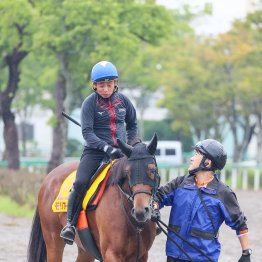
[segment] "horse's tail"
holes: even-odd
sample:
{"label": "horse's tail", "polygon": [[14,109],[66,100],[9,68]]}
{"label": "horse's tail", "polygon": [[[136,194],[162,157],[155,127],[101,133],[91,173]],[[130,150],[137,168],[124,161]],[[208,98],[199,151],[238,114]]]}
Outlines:
{"label": "horse's tail", "polygon": [[35,211],[35,214],[33,219],[31,232],[29,241],[28,250],[27,256],[28,262],[45,262],[47,258],[46,246],[44,240],[41,226],[39,213],[38,206]]}

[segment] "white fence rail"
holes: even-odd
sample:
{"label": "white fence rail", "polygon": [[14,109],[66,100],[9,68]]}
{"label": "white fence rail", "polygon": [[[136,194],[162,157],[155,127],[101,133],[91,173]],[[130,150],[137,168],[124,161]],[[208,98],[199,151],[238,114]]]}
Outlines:
{"label": "white fence rail", "polygon": [[[262,190],[262,185],[261,181],[262,171],[261,169],[255,167],[251,168],[245,168],[233,167],[230,169],[222,170],[221,174],[219,176],[220,180],[224,183],[231,187],[234,191],[236,189],[247,190],[253,190],[255,191]],[[187,174],[187,170],[184,168],[159,168],[159,172],[161,176],[161,184],[164,184],[173,179],[179,176],[181,176]]]}
{"label": "white fence rail", "polygon": [[[262,190],[262,178],[261,180],[262,172],[262,167],[250,166],[242,166],[240,165],[236,166],[228,166],[223,170],[219,176],[221,181],[229,186],[234,190],[236,189],[247,190],[253,190],[255,191]],[[185,166],[176,167],[165,165],[159,164],[159,172],[161,176],[161,184],[164,184],[178,176],[181,176],[187,174],[187,167]],[[21,162],[21,168],[29,172],[34,173],[46,173],[47,161],[45,160],[33,160],[27,161]],[[0,161],[0,168],[6,166],[6,162]],[[69,162],[72,159],[68,159]]]}

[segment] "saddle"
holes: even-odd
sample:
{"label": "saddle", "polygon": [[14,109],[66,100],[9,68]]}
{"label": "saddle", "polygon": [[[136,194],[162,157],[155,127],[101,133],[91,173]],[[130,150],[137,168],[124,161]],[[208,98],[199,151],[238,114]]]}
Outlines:
{"label": "saddle", "polygon": [[[82,209],[80,212],[77,223],[77,231],[82,244],[85,249],[86,250],[99,261],[102,261],[102,257],[96,245],[91,231],[89,227],[87,219],[86,212],[96,209],[105,189],[107,181],[110,175],[110,171],[111,165],[108,163],[103,163],[98,169],[91,179],[91,185],[87,191],[82,203]],[[76,177],[76,169],[64,180],[61,186],[58,194],[55,200],[52,205],[52,212],[67,212],[68,197],[71,189]],[[114,164],[116,160],[113,160],[112,163]]]}
{"label": "saddle", "polygon": [[[91,179],[91,185],[87,191],[82,203],[82,210],[94,210],[97,206],[103,194],[110,172],[108,172],[111,166],[109,163],[103,163],[98,169]],[[58,194],[55,200],[52,205],[52,211],[56,213],[57,212],[67,212],[68,198],[71,189],[76,178],[76,170],[66,177],[61,186]],[[114,163],[116,161],[111,161]]]}

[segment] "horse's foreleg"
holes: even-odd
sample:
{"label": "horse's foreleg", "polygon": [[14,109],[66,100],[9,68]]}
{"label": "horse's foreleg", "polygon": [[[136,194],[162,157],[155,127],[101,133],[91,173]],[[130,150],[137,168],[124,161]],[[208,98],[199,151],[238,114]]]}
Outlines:
{"label": "horse's foreleg", "polygon": [[64,240],[62,239],[56,239],[51,240],[51,239],[47,241],[46,240],[47,258],[47,262],[62,262],[64,247]]}
{"label": "horse's foreleg", "polygon": [[107,249],[103,257],[104,258],[104,262],[113,262],[111,261],[118,262],[126,262],[126,261],[123,256],[123,255],[118,253],[118,254],[111,249]]}
{"label": "horse's foreleg", "polygon": [[76,262],[93,262],[96,260],[92,257],[82,249],[83,248],[78,247],[78,254]]}
{"label": "horse's foreleg", "polygon": [[144,254],[139,260],[139,262],[147,262],[148,260],[148,252]]}

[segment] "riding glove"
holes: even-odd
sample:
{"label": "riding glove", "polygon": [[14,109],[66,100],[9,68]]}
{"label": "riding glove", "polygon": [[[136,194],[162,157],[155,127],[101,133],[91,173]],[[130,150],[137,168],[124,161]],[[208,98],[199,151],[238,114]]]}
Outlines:
{"label": "riding glove", "polygon": [[248,249],[242,251],[242,255],[238,261],[239,262],[249,262],[251,261],[250,257],[252,253],[252,251],[249,247]]}
{"label": "riding glove", "polygon": [[242,255],[238,261],[239,262],[251,262],[250,255]]}
{"label": "riding glove", "polygon": [[124,155],[121,151],[120,149],[114,148],[113,147],[108,145],[109,146],[105,146],[104,149],[105,153],[107,154],[109,158],[113,160],[116,159],[123,157]]}
{"label": "riding glove", "polygon": [[156,222],[160,220],[161,216],[159,209],[154,209],[151,215],[151,221]]}

